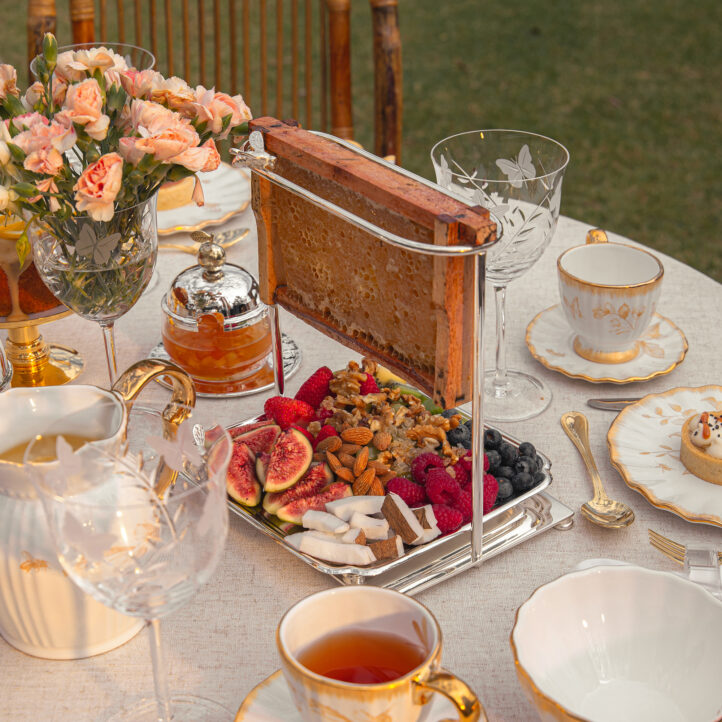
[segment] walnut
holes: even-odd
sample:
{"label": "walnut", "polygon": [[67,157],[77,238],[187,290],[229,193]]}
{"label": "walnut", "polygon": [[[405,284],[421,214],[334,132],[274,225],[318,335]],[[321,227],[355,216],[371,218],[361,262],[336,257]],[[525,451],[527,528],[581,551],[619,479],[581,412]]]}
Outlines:
{"label": "walnut", "polygon": [[375,375],[377,368],[377,364],[374,360],[367,357],[362,358],[362,370],[368,374]]}

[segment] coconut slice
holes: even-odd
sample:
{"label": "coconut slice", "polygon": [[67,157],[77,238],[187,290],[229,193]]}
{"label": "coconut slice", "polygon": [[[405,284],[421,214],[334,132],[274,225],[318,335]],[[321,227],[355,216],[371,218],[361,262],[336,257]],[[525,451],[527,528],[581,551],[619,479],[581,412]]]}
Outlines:
{"label": "coconut slice", "polygon": [[418,545],[423,544],[434,539],[440,535],[440,531],[436,522],[435,516],[431,505],[425,505],[425,506],[413,509],[413,513],[419,521],[423,530],[422,536],[411,544]]}
{"label": "coconut slice", "polygon": [[350,528],[347,532],[341,535],[341,541],[345,543],[366,544],[366,537],[363,529],[357,528]]}
{"label": "coconut slice", "polygon": [[374,518],[367,516],[358,512],[354,512],[349,521],[350,526],[354,528],[362,529],[365,535],[367,540],[385,539],[388,535],[389,529],[389,524],[387,520]]}
{"label": "coconut slice", "polygon": [[306,528],[326,532],[333,534],[342,534],[349,530],[349,524],[343,521],[334,515],[323,511],[309,510],[304,513],[302,520],[302,525]]}
{"label": "coconut slice", "polygon": [[302,552],[319,559],[339,564],[345,564],[357,566],[365,566],[375,561],[375,556],[369,547],[356,544],[348,544],[319,536],[322,532],[310,531],[289,535],[285,539],[290,545]]}
{"label": "coconut slice", "polygon": [[404,551],[403,541],[399,535],[395,534],[385,539],[369,543],[368,546],[372,551],[377,560],[386,559],[394,559],[403,555]]}
{"label": "coconut slice", "polygon": [[348,521],[355,512],[366,515],[378,514],[382,509],[385,496],[370,496],[351,496],[341,499],[335,500],[326,504],[326,511],[330,512],[344,521]]}
{"label": "coconut slice", "polygon": [[384,498],[382,508],[382,512],[384,516],[393,530],[402,537],[403,541],[408,544],[413,544],[418,540],[423,537],[423,529],[413,510],[396,494],[392,493],[388,493]]}

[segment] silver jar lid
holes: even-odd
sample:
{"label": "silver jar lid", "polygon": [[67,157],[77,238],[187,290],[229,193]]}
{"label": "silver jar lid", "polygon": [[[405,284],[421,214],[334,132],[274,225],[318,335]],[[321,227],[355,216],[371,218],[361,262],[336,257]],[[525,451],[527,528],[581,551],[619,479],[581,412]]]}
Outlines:
{"label": "silver jar lid", "polygon": [[225,262],[225,249],[213,241],[213,235],[200,231],[190,234],[194,241],[202,242],[198,250],[198,265],[187,268],[176,277],[162,302],[163,311],[182,323],[195,325],[198,319],[206,314],[219,313],[224,317],[224,328],[228,330],[248,325],[267,313],[267,308],[260,299],[258,283],[250,273],[240,266]]}

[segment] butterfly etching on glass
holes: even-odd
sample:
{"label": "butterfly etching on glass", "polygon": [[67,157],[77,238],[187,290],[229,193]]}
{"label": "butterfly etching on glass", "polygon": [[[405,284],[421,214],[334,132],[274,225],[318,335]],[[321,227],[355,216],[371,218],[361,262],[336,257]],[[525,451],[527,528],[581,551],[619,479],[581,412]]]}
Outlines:
{"label": "butterfly etching on glass", "polygon": [[85,257],[92,257],[93,262],[99,265],[106,264],[109,260],[112,253],[118,245],[121,238],[120,233],[112,233],[99,239],[91,223],[86,223],[80,231],[75,247],[78,255]]}
{"label": "butterfly etching on glass", "polygon": [[191,423],[185,423],[180,426],[175,440],[170,440],[157,436],[148,436],[147,443],[162,456],[169,467],[176,471],[181,471],[185,460],[198,467],[203,461],[194,434],[195,425]]}
{"label": "butterfly etching on glass", "polygon": [[105,554],[117,541],[116,534],[96,532],[82,524],[73,514],[69,513],[65,516],[63,534],[66,541],[75,548],[90,562],[100,562],[104,560]]}
{"label": "butterfly etching on glass", "polygon": [[500,159],[496,159],[496,164],[499,168],[507,177],[513,188],[521,188],[524,180],[529,180],[536,177],[536,171],[530,152],[529,147],[526,143],[521,149],[517,158],[512,160]]}

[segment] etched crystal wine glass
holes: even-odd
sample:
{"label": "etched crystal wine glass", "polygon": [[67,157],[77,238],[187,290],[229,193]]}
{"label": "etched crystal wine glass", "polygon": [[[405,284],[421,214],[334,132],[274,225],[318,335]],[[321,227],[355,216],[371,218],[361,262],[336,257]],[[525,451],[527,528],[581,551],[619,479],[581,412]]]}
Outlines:
{"label": "etched crystal wine glass", "polygon": [[497,346],[495,368],[484,375],[484,418],[493,421],[515,421],[530,418],[542,412],[551,401],[551,391],[542,380],[520,371],[508,369],[506,361],[506,288],[511,281],[525,273],[540,257],[552,239],[559,215],[563,176],[569,161],[569,153],[563,145],[545,136],[522,131],[495,129],[463,132],[441,140],[430,150],[438,184],[462,197],[471,204],[486,208],[497,225],[500,239],[489,251],[486,258],[486,277],[495,289]]}
{"label": "etched crystal wine glass", "polygon": [[112,721],[161,722],[233,720],[231,711],[206,698],[184,694],[170,696],[160,636],[160,619],[184,605],[210,577],[222,554],[228,526],[225,486],[225,475],[233,444],[227,431],[195,410],[176,405],[159,410],[136,406],[130,414],[126,441],[118,450],[106,442],[90,442],[76,449],[65,439],[49,432],[36,438],[24,455],[45,510],[50,530],[63,569],[78,586],[100,602],[124,614],[142,618],[148,622],[156,696],[111,716]]}

